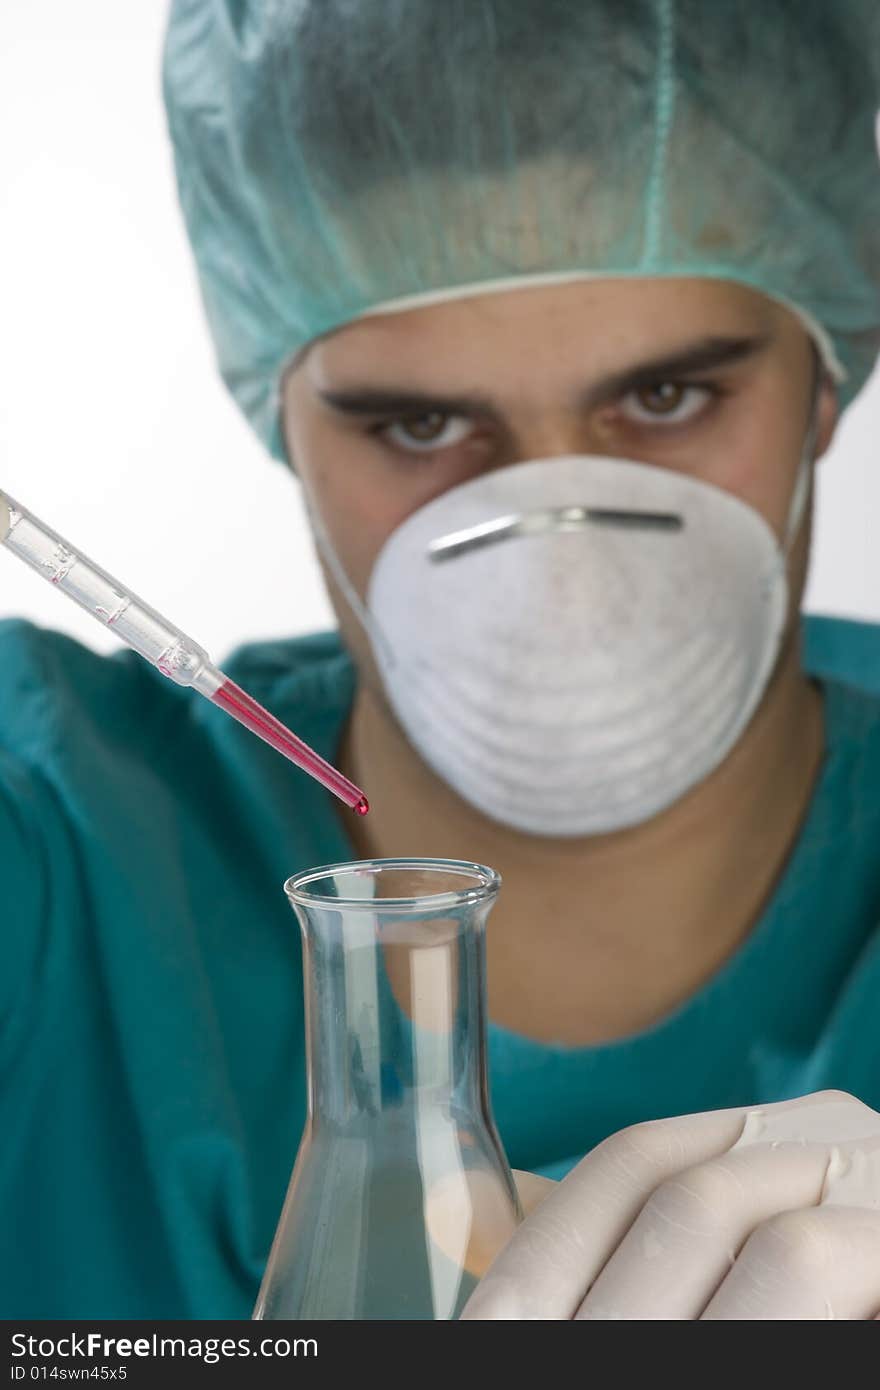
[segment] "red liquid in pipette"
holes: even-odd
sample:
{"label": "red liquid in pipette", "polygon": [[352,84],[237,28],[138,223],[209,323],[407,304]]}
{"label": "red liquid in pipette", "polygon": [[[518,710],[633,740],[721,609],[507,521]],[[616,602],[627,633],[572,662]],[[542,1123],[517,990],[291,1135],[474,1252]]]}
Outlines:
{"label": "red liquid in pipette", "polygon": [[359,815],[367,815],[369,804],[363,792],[312,749],[231,680],[227,680],[212,697],[212,701],[234,717],[246,727],[319,781]]}

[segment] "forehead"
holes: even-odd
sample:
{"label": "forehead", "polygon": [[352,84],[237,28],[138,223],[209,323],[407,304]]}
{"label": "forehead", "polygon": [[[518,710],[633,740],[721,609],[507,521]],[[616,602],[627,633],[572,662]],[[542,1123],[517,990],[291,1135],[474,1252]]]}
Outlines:
{"label": "forehead", "polygon": [[582,371],[610,372],[652,356],[666,355],[708,336],[739,337],[803,333],[795,317],[770,298],[732,282],[695,278],[622,278],[527,286],[465,296],[411,309],[363,316],[315,342],[300,362],[312,383],[319,389],[348,376],[412,374],[414,370],[485,380],[503,371],[564,367],[576,360]]}

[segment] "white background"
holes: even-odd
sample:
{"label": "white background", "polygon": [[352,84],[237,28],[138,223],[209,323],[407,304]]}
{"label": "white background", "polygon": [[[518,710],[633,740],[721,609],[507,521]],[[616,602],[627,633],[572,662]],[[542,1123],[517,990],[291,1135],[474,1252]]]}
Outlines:
{"label": "white background", "polygon": [[[270,462],[227,397],[215,372],[176,198],[159,88],[159,52],[166,0],[1,0],[0,25],[0,485],[201,642],[218,661],[239,641],[311,630],[332,622],[295,485],[283,466]],[[807,607],[880,621],[880,373],[845,419],[834,449],[820,469],[817,534]],[[111,649],[115,639],[8,554],[0,549],[0,616],[18,614],[70,632],[98,649]]]}

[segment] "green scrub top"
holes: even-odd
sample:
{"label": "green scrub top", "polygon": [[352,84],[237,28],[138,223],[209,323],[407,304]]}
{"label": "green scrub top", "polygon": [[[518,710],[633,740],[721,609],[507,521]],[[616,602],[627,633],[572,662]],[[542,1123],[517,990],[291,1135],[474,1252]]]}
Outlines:
{"label": "green scrub top", "polygon": [[[305,1118],[303,993],[299,930],[281,883],[299,869],[353,857],[340,812],[330,795],[206,701],[167,682],[130,651],[102,658],[65,637],[13,620],[0,624],[0,1204],[4,1236],[0,1275],[0,1318],[213,1318],[250,1316]],[[512,1165],[560,1176],[604,1136],[638,1120],[780,1099],[827,1087],[844,1088],[880,1109],[880,628],[820,618],[806,622],[806,664],[826,685],[827,752],[807,818],[771,902],[746,941],[704,987],[659,1024],[625,1040],[593,1047],[547,1046],[490,1026],[490,1081],[496,1121]],[[331,761],[354,695],[354,670],[335,633],[244,647],[224,669]]]}

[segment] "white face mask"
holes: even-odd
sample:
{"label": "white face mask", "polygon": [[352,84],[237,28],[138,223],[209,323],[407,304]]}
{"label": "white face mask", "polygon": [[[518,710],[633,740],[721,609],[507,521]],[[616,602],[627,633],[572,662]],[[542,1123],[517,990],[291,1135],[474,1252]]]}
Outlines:
{"label": "white face mask", "polygon": [[776,661],[788,608],[786,553],[799,523],[809,482],[809,448],[799,470],[784,547],[756,510],[714,486],[659,467],[597,456],[552,457],[489,472],[436,498],[408,518],[388,539],[373,568],[365,610],[324,537],[318,536],[337,579],[368,631],[390,704],[413,746],[442,779],[491,819],[528,833],[561,836],[597,834],[639,824],[671,805],[718,766],[738,740],[762,697]]}

